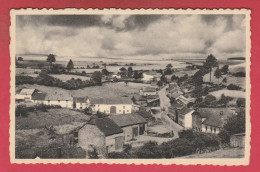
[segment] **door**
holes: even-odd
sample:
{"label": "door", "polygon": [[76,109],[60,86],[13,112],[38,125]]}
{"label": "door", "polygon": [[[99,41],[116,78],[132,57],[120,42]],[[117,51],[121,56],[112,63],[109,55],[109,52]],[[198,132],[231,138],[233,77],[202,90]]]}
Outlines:
{"label": "door", "polygon": [[115,140],[115,150],[119,150],[123,148],[123,144],[124,140],[123,141],[123,136],[118,136],[120,137],[116,137]]}
{"label": "door", "polygon": [[116,113],[116,107],[115,106],[111,106],[110,109],[110,113]]}
{"label": "door", "polygon": [[140,124],[139,127],[139,135],[143,135],[145,130],[145,124]]}
{"label": "door", "polygon": [[123,114],[125,114],[125,110],[123,110]]}
{"label": "door", "polygon": [[132,134],[133,138],[138,136],[138,127],[134,127],[133,129],[132,127],[133,135]]}

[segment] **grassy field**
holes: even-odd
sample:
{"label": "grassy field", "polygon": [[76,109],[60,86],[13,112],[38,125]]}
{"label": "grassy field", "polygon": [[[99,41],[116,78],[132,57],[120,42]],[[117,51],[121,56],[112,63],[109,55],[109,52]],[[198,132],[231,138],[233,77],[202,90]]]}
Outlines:
{"label": "grassy field", "polygon": [[39,85],[28,85],[30,84],[20,85],[16,86],[16,90],[18,90],[24,88],[35,88],[43,92],[50,94],[55,94],[53,93],[59,94],[59,93],[64,95],[71,96],[69,95],[76,96],[87,96],[90,98],[108,98],[125,97],[127,96],[131,98],[134,95],[139,94],[139,90],[144,86],[149,86],[149,84],[137,83],[133,83],[129,82],[127,86],[123,82],[119,82],[117,83],[104,83],[102,86],[88,87],[82,89],[74,90],[67,90],[56,87],[51,87]]}
{"label": "grassy field", "polygon": [[69,80],[73,78],[75,79],[88,80],[91,78],[86,76],[73,75],[59,74],[50,74],[50,76],[57,78],[65,82],[65,81]]}
{"label": "grassy field", "polygon": [[16,72],[17,75],[24,74],[24,75],[31,74],[36,74],[33,72],[39,72],[42,70],[38,69],[30,69],[20,68],[16,68],[15,72]]}
{"label": "grassy field", "polygon": [[243,158],[244,156],[244,148],[229,148],[227,149],[221,149],[213,152],[201,154],[196,154],[183,157],[178,157],[178,159],[182,159],[185,158],[183,159],[195,158],[193,159],[198,158]]}
{"label": "grassy field", "polygon": [[89,117],[80,112],[75,111],[68,109],[51,109],[47,111],[49,112],[44,112],[38,111],[34,112],[30,112],[28,116],[26,117],[16,117],[15,124],[15,129],[18,130],[27,129],[31,129],[44,128],[42,127],[53,125],[53,126],[58,125],[70,124],[72,123],[85,122],[89,120]]}

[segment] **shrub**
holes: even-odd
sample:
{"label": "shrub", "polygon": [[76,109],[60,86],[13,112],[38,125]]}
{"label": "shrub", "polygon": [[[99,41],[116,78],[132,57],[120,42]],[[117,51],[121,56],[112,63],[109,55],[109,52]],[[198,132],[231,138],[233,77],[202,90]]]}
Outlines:
{"label": "shrub", "polygon": [[238,77],[245,77],[246,73],[245,75],[245,72],[238,72],[234,74],[233,75],[233,76]]}
{"label": "shrub", "polygon": [[246,101],[246,99],[244,98],[238,98],[236,102],[237,106],[240,107],[245,107]]}
{"label": "shrub", "polygon": [[107,158],[110,159],[126,159],[131,157],[126,153],[124,152],[111,152],[110,154],[109,152]]}
{"label": "shrub", "polygon": [[216,97],[212,95],[207,95],[204,100],[207,105],[209,105],[214,101],[216,100]]}
{"label": "shrub", "polygon": [[241,87],[238,86],[233,84],[229,84],[227,87],[227,89],[232,90],[241,90]]}
{"label": "shrub", "polygon": [[140,148],[138,150],[136,153],[136,154],[138,158],[151,159],[158,158],[162,158],[163,156],[162,150],[159,148],[157,143],[158,142],[150,141],[146,143]]}
{"label": "shrub", "polygon": [[26,106],[27,105],[18,105],[15,110],[15,115],[18,116],[24,117],[28,116],[28,110]]}
{"label": "shrub", "polygon": [[123,146],[124,152],[128,154],[132,148],[132,145],[130,144],[126,144]]}

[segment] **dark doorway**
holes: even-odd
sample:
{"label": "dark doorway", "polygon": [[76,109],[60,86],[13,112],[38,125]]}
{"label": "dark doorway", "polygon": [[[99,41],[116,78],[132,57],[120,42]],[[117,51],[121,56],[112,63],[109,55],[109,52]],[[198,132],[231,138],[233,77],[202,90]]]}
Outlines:
{"label": "dark doorway", "polygon": [[134,127],[133,129],[132,127],[133,133],[133,138],[138,136],[138,127]]}
{"label": "dark doorway", "polygon": [[145,124],[140,124],[139,127],[139,135],[143,135],[145,130]]}
{"label": "dark doorway", "polygon": [[116,113],[116,107],[115,106],[111,106],[110,109],[110,113]]}

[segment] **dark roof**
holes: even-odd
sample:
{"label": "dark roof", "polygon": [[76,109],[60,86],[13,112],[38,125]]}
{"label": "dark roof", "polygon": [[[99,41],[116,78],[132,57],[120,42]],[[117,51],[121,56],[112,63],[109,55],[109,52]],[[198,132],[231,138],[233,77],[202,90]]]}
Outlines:
{"label": "dark roof", "polygon": [[37,92],[32,95],[32,100],[45,100],[45,98],[47,94],[45,93],[43,93]]}
{"label": "dark roof", "polygon": [[123,133],[123,131],[114,121],[107,117],[106,118],[102,118],[92,119],[89,123],[97,126],[102,133],[104,133],[105,136],[108,136],[116,134]]}
{"label": "dark roof", "polygon": [[92,98],[90,101],[91,104],[132,104],[132,102],[131,98],[127,97],[116,97],[112,98]]}
{"label": "dark roof", "polygon": [[175,101],[169,108],[170,109],[179,109],[185,106],[183,106],[183,105]]}
{"label": "dark roof", "polygon": [[147,86],[149,87],[144,87],[142,88],[143,92],[156,92],[156,87],[151,87]]}
{"label": "dark roof", "polygon": [[88,98],[86,97],[73,97],[73,101],[74,101],[78,103],[86,103],[86,102]]}
{"label": "dark roof", "polygon": [[201,108],[196,111],[200,114],[201,119],[202,118],[206,118],[204,122],[203,120],[203,124],[206,125],[215,127],[219,127],[219,128],[223,127],[224,124],[226,120],[230,117],[234,115],[232,109],[228,108]]}
{"label": "dark roof", "polygon": [[159,99],[159,95],[147,95],[147,99]]}
{"label": "dark roof", "polygon": [[182,109],[178,110],[178,113],[184,115],[189,113],[194,110],[189,108],[183,107]]}
{"label": "dark roof", "polygon": [[32,95],[35,91],[35,89],[31,89],[25,88],[21,90],[20,93],[22,95]]}
{"label": "dark roof", "polygon": [[184,93],[175,92],[171,94],[172,99],[173,98],[177,98],[183,94]]}
{"label": "dark roof", "polygon": [[129,126],[137,124],[146,123],[147,121],[141,116],[135,113],[136,114],[129,114],[115,115],[111,115],[109,118],[113,120],[118,126],[122,127]]}
{"label": "dark roof", "polygon": [[144,110],[140,110],[140,111],[135,112],[144,118],[148,118],[152,117],[152,114],[149,112]]}

